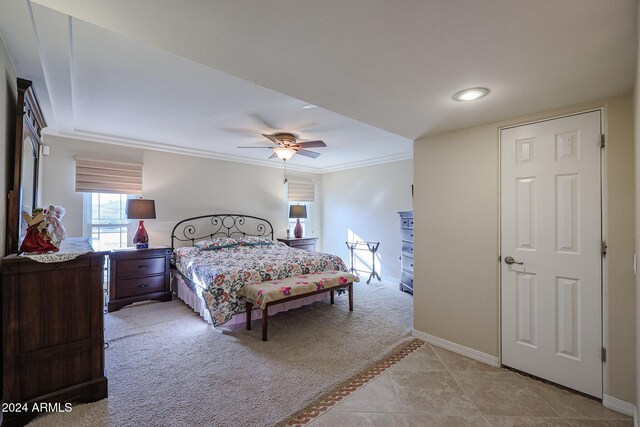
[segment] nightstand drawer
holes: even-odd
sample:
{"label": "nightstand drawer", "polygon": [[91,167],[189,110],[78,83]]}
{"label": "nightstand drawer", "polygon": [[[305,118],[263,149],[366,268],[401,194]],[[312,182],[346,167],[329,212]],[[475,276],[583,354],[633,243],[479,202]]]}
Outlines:
{"label": "nightstand drawer", "polygon": [[116,279],[127,279],[152,275],[157,274],[161,274],[165,272],[166,257],[157,257],[155,258],[144,258],[128,260],[122,260],[118,261],[116,276]]}
{"label": "nightstand drawer", "polygon": [[154,292],[163,292],[165,284],[165,275],[158,275],[142,278],[122,280],[118,280],[116,284],[116,292],[117,298],[121,298],[141,295]]}
{"label": "nightstand drawer", "polygon": [[292,248],[306,250],[310,251],[314,251],[315,249],[315,243],[297,243],[291,245]]}

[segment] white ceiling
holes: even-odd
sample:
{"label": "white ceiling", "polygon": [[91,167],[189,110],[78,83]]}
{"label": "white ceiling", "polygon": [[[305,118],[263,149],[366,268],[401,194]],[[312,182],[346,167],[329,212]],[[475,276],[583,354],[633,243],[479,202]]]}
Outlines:
{"label": "white ceiling", "polygon": [[[315,160],[294,156],[290,165],[317,172],[411,157],[411,139],[632,91],[636,57],[636,0],[565,0],[455,0],[392,1],[378,0],[248,0],[238,1],[80,0],[8,0],[1,3],[0,30],[19,72],[45,88],[55,116],[54,132],[107,142],[157,147],[222,158],[258,161],[269,156],[269,150],[236,150],[237,145],[266,144],[258,133],[289,130],[307,139],[323,139],[328,145]],[[471,85],[491,88],[490,96],[472,103],[455,103],[450,95]],[[40,44],[35,47],[34,27]]]}

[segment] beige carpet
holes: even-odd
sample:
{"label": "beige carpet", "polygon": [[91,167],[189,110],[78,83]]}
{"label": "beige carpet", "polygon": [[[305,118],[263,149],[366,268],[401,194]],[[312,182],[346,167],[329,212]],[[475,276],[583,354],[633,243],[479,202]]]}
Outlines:
{"label": "beige carpet", "polygon": [[105,338],[109,344],[106,354],[106,372],[109,382],[109,398],[96,403],[75,405],[71,412],[44,415],[32,421],[31,426],[247,426],[271,426],[286,418],[410,340],[413,310],[413,297],[400,291],[395,283],[361,283],[354,286],[354,312],[349,313],[346,295],[336,297],[336,306],[321,302],[270,317],[269,342],[261,342],[259,322],[255,322],[252,332],[238,326],[220,332],[203,321],[179,300],[165,303],[150,303],[129,307],[105,316]]}

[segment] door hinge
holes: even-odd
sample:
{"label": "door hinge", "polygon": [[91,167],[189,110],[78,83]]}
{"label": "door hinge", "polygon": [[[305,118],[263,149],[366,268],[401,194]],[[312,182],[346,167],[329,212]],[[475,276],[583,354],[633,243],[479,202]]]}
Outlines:
{"label": "door hinge", "polygon": [[601,134],[600,143],[600,147],[603,148],[605,147],[605,135],[603,134]]}
{"label": "door hinge", "polygon": [[501,256],[498,257],[498,262],[501,263]]}
{"label": "door hinge", "polygon": [[606,348],[602,348],[601,351],[601,358],[602,362],[606,362]]}
{"label": "door hinge", "polygon": [[602,257],[606,257],[607,251],[607,245],[605,240],[601,241],[601,255]]}

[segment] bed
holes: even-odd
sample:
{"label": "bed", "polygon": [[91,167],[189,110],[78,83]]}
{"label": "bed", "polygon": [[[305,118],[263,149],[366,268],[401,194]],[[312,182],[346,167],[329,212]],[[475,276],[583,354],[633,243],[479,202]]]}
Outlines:
{"label": "bed", "polygon": [[[171,235],[172,246],[174,250],[172,262],[172,289],[178,297],[214,326],[238,324],[245,321],[245,304],[238,293],[245,285],[324,271],[348,271],[344,263],[338,256],[291,248],[280,242],[274,242],[273,228],[270,222],[258,217],[234,214],[213,214],[186,219],[176,224]],[[278,311],[285,311],[328,298],[325,293],[295,300],[278,306]],[[205,246],[215,241],[216,249],[200,248],[196,246]],[[232,239],[240,243],[221,244],[222,239]],[[255,309],[252,318],[261,318],[260,310]]]}

